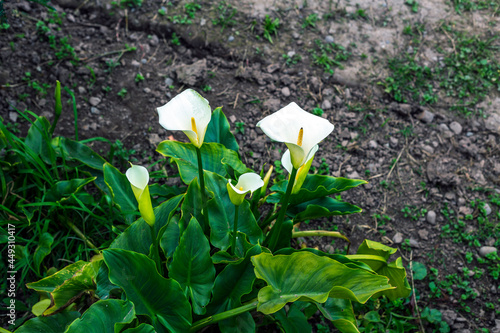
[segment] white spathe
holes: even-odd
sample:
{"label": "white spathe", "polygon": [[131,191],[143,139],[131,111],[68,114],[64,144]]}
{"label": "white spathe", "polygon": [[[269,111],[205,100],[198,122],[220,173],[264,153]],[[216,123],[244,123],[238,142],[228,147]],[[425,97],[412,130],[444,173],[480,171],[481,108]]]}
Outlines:
{"label": "white spathe", "polygon": [[231,202],[235,205],[240,205],[243,201],[247,193],[252,193],[263,186],[264,182],[261,177],[257,174],[253,173],[245,173],[240,176],[236,185],[233,185],[229,179],[228,181],[227,188]]}
{"label": "white spathe", "polygon": [[138,203],[138,207],[141,214],[146,223],[153,227],[155,223],[155,217],[154,212],[151,201],[148,184],[149,180],[149,172],[145,167],[136,165],[132,165],[126,172],[126,176],[130,183],[135,197]]}
{"label": "white spathe", "polygon": [[[276,112],[266,117],[257,123],[257,126],[261,128],[265,134],[275,141],[284,142],[290,150],[291,160],[292,166],[298,169],[305,163],[306,163],[317,150],[317,145],[333,131],[334,127],[328,120],[314,115],[300,108],[296,103],[293,102]],[[302,128],[302,134],[300,133]]]}
{"label": "white spathe", "polygon": [[159,122],[161,126],[168,130],[180,130],[184,132],[195,146],[199,148],[202,146],[207,128],[211,118],[211,109],[208,101],[195,91],[191,89],[187,89],[172,99],[162,107],[157,108],[159,116]]}

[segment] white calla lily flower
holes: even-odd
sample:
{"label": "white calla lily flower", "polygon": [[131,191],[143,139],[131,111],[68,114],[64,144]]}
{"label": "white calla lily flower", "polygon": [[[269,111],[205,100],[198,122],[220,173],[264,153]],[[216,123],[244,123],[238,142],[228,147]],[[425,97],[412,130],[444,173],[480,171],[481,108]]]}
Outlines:
{"label": "white calla lily flower", "polygon": [[333,131],[334,127],[328,120],[314,115],[300,108],[296,103],[293,102],[276,112],[266,117],[257,123],[257,126],[261,128],[265,134],[275,141],[284,142],[290,150],[291,162],[294,168],[299,169],[302,165],[306,163],[317,150],[317,145]]}
{"label": "white calla lily flower", "polygon": [[132,165],[126,172],[126,176],[130,183],[131,183],[131,187],[139,205],[139,210],[144,220],[151,226],[153,226],[155,222],[155,217],[150,197],[148,184],[149,180],[149,172],[145,167],[136,165]]}
{"label": "white calla lily flower", "polygon": [[168,130],[180,130],[184,132],[193,144],[198,148],[202,146],[207,128],[211,118],[211,109],[208,101],[195,91],[191,89],[187,89],[172,99],[162,107],[157,108],[159,116],[159,122],[161,126]]}
{"label": "white calla lily flower", "polygon": [[247,193],[252,193],[263,186],[264,182],[258,174],[254,173],[245,173],[240,176],[236,185],[233,185],[229,179],[228,182],[227,187],[230,199],[233,204],[237,206],[241,205]]}

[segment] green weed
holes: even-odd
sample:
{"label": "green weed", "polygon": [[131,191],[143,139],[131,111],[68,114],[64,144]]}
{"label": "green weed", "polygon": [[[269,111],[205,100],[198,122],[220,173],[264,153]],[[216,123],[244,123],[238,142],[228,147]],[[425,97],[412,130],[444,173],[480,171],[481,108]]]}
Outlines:
{"label": "green weed", "polygon": [[268,40],[271,44],[273,43],[271,35],[277,36],[277,31],[279,27],[279,18],[272,19],[269,15],[266,15],[266,16],[263,22],[263,37]]}
{"label": "green weed", "polygon": [[221,1],[217,7],[217,18],[212,20],[213,25],[217,26],[221,26],[221,32],[223,32],[225,28],[233,26],[237,23],[234,19],[234,17],[237,13],[237,11],[233,6],[229,4],[225,1]]}

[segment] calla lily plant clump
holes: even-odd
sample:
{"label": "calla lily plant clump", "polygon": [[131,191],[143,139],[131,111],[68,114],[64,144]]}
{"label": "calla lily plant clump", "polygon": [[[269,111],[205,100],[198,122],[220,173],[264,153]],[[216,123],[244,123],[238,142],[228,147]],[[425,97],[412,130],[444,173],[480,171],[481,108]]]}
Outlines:
{"label": "calla lily plant clump", "polygon": [[191,143],[165,140],[156,149],[177,168],[181,186],[175,188],[150,183],[147,167],[133,165],[123,174],[116,170],[107,183],[113,194],[113,198],[120,207],[135,207],[141,217],[127,227],[105,248],[89,262],[78,261],[47,277],[27,286],[40,294],[40,301],[33,310],[37,317],[26,322],[15,332],[31,332],[42,327],[58,327],[65,332],[196,332],[209,326],[217,332],[253,332],[264,325],[276,325],[284,332],[312,332],[308,319],[318,310],[342,332],[359,332],[352,302],[365,303],[371,298],[386,297],[392,300],[408,296],[410,291],[401,257],[391,262],[389,257],[397,250],[366,239],[354,254],[334,254],[330,254],[317,249],[292,247],[292,238],[323,237],[337,237],[349,244],[348,238],[338,232],[318,230],[298,230],[301,221],[361,212],[361,208],[338,199],[341,192],[362,185],[366,181],[311,174],[309,170],[320,143],[332,133],[334,126],[326,119],[314,115],[292,103],[259,121],[257,125],[269,138],[288,146],[280,161],[289,173],[288,180],[272,181],[273,167],[255,173],[241,161],[239,147],[220,107],[212,111],[208,101],[195,91],[189,88],[158,109],[159,122],[167,130],[184,132]]}

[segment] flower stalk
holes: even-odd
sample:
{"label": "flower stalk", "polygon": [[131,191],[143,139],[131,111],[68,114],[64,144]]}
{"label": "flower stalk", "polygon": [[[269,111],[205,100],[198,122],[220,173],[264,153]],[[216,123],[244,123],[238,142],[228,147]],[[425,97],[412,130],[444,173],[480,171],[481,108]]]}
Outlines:
{"label": "flower stalk", "polygon": [[297,172],[297,168],[293,167],[289,179],[285,195],[280,202],[281,206],[279,214],[274,226],[271,230],[269,237],[269,246],[268,246],[271,251],[275,250],[280,235],[288,204],[293,187],[295,180]]}
{"label": "flower stalk", "polygon": [[236,251],[236,244],[238,225],[239,207],[239,205],[235,205],[234,226],[233,224],[233,235],[231,249],[230,253],[231,255],[235,255]]}
{"label": "flower stalk", "polygon": [[200,148],[196,147],[198,166],[199,180],[201,192],[202,200],[202,214],[204,218],[205,225],[205,229],[206,231],[209,226],[209,218],[207,208],[207,198],[205,186],[203,167],[201,152]]}

